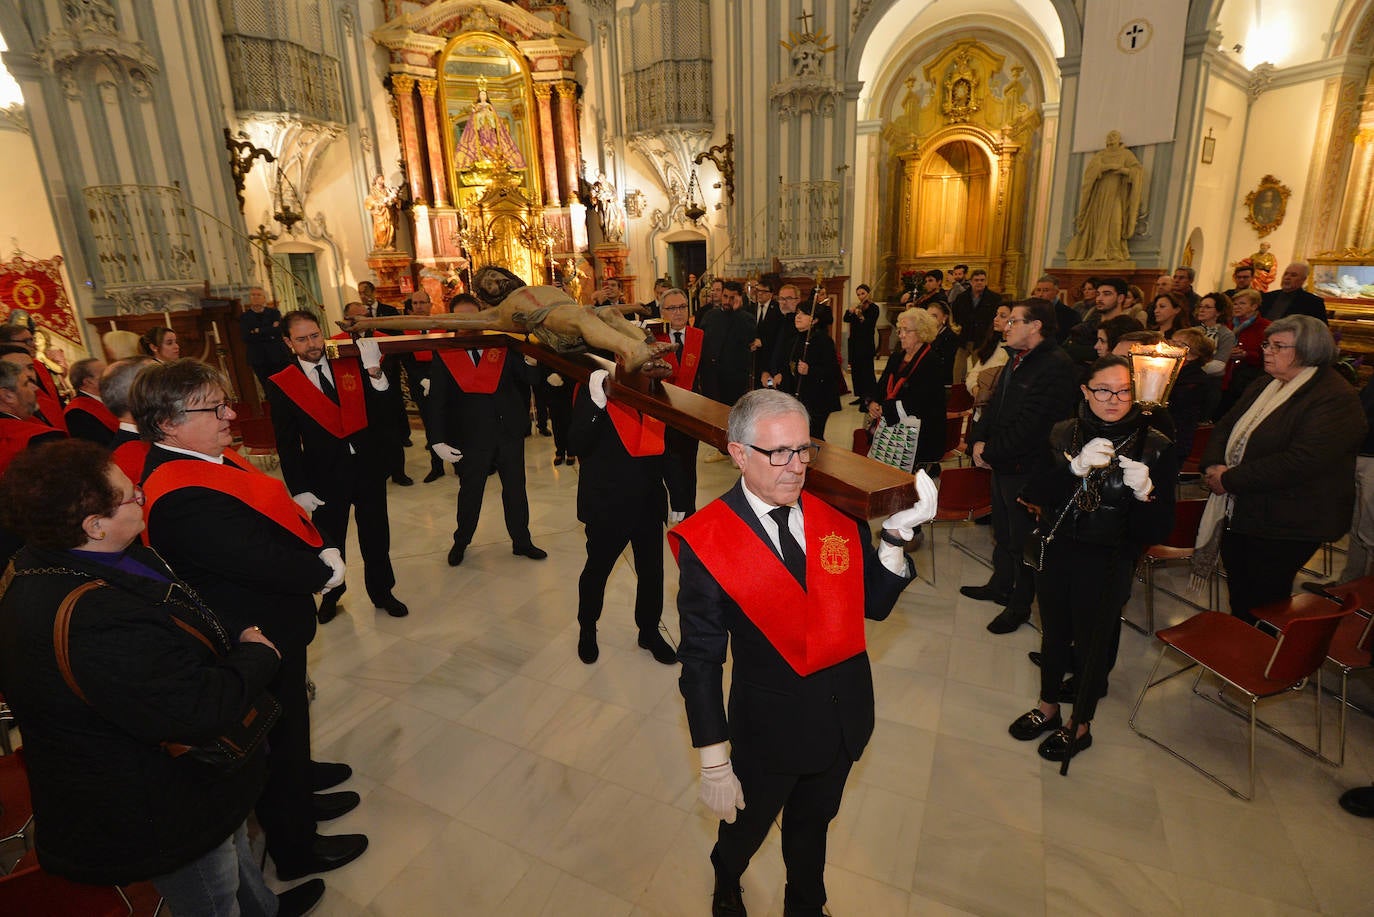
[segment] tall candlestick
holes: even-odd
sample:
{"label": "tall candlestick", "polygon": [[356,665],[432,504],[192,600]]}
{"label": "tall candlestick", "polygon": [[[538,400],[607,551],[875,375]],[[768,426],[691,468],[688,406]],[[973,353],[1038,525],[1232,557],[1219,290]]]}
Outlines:
{"label": "tall candlestick", "polygon": [[165,312],[164,311],[164,316],[165,324],[168,329],[172,329],[172,321],[170,315],[170,310]]}

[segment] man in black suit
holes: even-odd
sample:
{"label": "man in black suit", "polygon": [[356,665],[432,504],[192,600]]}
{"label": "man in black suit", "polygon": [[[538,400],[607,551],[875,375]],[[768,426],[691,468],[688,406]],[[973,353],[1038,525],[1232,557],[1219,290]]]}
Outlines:
{"label": "man in black suit", "polygon": [[[428,405],[431,448],[442,461],[460,462],[457,523],[447,561],[451,567],[461,564],[480,518],[486,482],[493,465],[500,479],[504,514],[513,554],[539,560],[548,554],[533,544],[529,530],[529,509],[525,483],[524,440],[529,428],[529,391],[523,387],[524,365],[520,356],[500,347],[437,351],[432,368]],[[454,309],[455,313],[475,313],[480,311],[475,303],[463,302]]]}
{"label": "man in black suit", "polygon": [[[789,395],[760,388],[743,396],[729,412],[729,454],[743,475],[734,488],[668,532],[680,568],[679,609],[682,630],[680,683],[693,744],[701,756],[701,798],[722,821],[711,857],[716,877],[713,915],[744,915],[739,879],[780,812],[786,877],[785,913],[819,917],[826,899],[823,877],[827,826],[837,813],[848,772],[863,750],[874,727],[873,683],[864,643],[864,618],[885,619],[915,572],[900,547],[936,510],[936,487],[922,471],[917,477],[918,504],[885,520],[882,542],[875,552],[867,527],[803,491],[807,463],[815,453],[805,407]],[[728,644],[733,661],[728,717],[722,682]]]}
{"label": "man in black suit", "polygon": [[998,306],[1002,304],[1003,298],[999,292],[988,290],[987,271],[979,267],[970,273],[968,289],[952,302],[953,318],[960,327],[960,343],[971,352],[982,346],[992,326]]}
{"label": "man in black suit", "polygon": [[280,312],[275,308],[267,305],[267,297],[263,288],[256,286],[249,290],[247,307],[240,316],[240,332],[246,351],[246,360],[261,384],[266,387],[267,379],[290,361],[290,355],[283,343]]}
{"label": "man in black suit", "polygon": [[348,779],[352,770],[345,764],[311,762],[309,703],[306,686],[306,648],[315,635],[314,594],[342,583],[346,569],[339,549],[329,546],[278,480],[264,474],[229,449],[234,414],[225,394],[226,381],[214,368],[191,358],[147,367],[136,377],[130,395],[133,417],[152,443],[143,475],[149,542],[223,619],[232,634],[257,623],[281,653],[281,663],[269,689],[282,705],[281,717],[268,736],[270,774],[256,810],[279,878],[286,880],[343,866],[365,852],[368,838],[362,834],[322,836],[316,832],[317,821],[340,816],[359,804],[357,792],[316,793]]}
{"label": "man in black suit", "polygon": [[756,337],[756,327],[754,317],[742,307],[743,287],[737,280],[724,283],[720,307],[709,310],[697,325],[704,331],[703,362],[701,373],[702,394],[729,406],[751,388],[752,355],[751,346]]}
{"label": "man in black suit", "polygon": [[1307,314],[1327,323],[1327,311],[1323,298],[1303,288],[1310,271],[1310,266],[1305,262],[1298,261],[1286,266],[1280,278],[1280,289],[1266,292],[1262,295],[1261,312],[1263,317],[1271,321],[1293,314]]}
{"label": "man in black suit", "polygon": [[751,380],[752,388],[765,383],[764,377],[768,368],[767,364],[777,344],[778,339],[784,331],[793,327],[794,318],[800,299],[799,289],[794,284],[784,284],[779,289],[776,302],[770,302],[766,308],[761,308],[756,324],[755,341],[751,344],[754,354],[754,371]]}
{"label": "man in black suit", "polygon": [[[373,604],[395,618],[408,615],[408,608],[392,594],[395,578],[389,555],[390,535],[386,496],[388,446],[384,429],[368,420],[382,415],[390,382],[380,369],[380,351],[375,340],[360,338],[357,343],[361,358],[324,359],[325,336],[312,312],[297,310],[282,316],[282,334],[295,359],[268,379],[267,393],[283,478],[295,501],[308,512],[323,535],[342,550],[346,538],[350,506],[356,515],[367,593]],[[317,614],[321,624],[333,619],[346,586],[342,582],[323,596]]]}
{"label": "man in black suit", "polygon": [[659,632],[663,603],[663,527],[666,508],[663,474],[665,423],[626,406],[609,402],[605,386],[609,373],[604,370],[594,371],[574,402],[569,437],[571,450],[580,457],[583,466],[577,488],[577,517],[585,526],[587,559],[579,579],[579,659],[589,665],[600,657],[595,630],[603,608],[605,587],[613,568],[627,545],[633,550],[636,591],[634,617],[638,632],[638,644],[664,665],[676,663],[676,653]]}
{"label": "man in black suit", "polygon": [[63,411],[69,435],[109,448],[119,426],[118,418],[109,410],[100,397],[99,390],[101,376],[106,368],[105,362],[97,358],[86,358],[73,363],[68,372],[68,380],[76,393]]}

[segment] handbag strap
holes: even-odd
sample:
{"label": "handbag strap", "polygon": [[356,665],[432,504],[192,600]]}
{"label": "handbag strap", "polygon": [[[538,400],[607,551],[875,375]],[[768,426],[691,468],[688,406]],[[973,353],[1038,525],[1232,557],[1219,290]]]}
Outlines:
{"label": "handbag strap", "polygon": [[1084,480],[1079,489],[1070,495],[1058,517],[1053,524],[1050,530],[1044,537],[1048,540],[1052,539],[1070,511],[1076,504],[1076,498],[1081,490],[1086,489],[1086,480]]}
{"label": "handbag strap", "polygon": [[70,665],[69,637],[71,616],[76,602],[88,592],[107,585],[102,579],[85,583],[68,593],[59,606],[53,625],[53,642],[56,659],[60,673],[70,690],[86,704],[91,704],[76,681]]}

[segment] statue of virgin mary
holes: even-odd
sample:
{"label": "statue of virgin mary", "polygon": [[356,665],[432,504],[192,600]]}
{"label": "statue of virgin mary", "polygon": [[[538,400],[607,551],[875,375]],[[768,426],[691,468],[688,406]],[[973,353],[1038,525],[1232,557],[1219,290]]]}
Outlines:
{"label": "statue of virgin mary", "polygon": [[469,110],[469,117],[455,149],[455,166],[460,170],[483,166],[503,164],[512,169],[521,170],[526,166],[525,159],[514,142],[509,130],[490,102],[483,80],[479,82],[478,97]]}

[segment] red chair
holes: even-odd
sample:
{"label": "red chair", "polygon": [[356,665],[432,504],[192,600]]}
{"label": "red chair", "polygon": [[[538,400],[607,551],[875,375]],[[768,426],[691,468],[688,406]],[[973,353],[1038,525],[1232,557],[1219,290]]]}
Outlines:
{"label": "red chair", "polygon": [[264,412],[263,416],[255,417],[240,417],[237,423],[241,440],[239,449],[240,453],[251,458],[265,455],[267,468],[272,469],[278,465],[278,450],[275,438],[275,433],[270,417]]}
{"label": "red chair", "polygon": [[[1162,543],[1147,548],[1137,570],[1137,577],[1145,586],[1145,623],[1143,628],[1122,615],[1123,623],[1140,633],[1153,635],[1155,626],[1154,603],[1155,582],[1154,573],[1157,568],[1177,563],[1191,561],[1202,516],[1207,503],[1206,499],[1176,501],[1174,528]],[[1215,607],[1218,602],[1216,578],[1214,573],[1207,581],[1208,605],[1202,606],[1179,594],[1159,586],[1160,591],[1199,610]]]}
{"label": "red chair", "polygon": [[[1165,750],[1239,798],[1247,800],[1253,799],[1255,774],[1255,733],[1257,724],[1313,756],[1320,758],[1320,669],[1341,621],[1356,612],[1357,600],[1350,596],[1338,609],[1328,601],[1320,613],[1296,614],[1284,622],[1277,639],[1225,613],[1204,610],[1181,624],[1157,632],[1162,645],[1159,656],[1133,708],[1128,722],[1133,731]],[[1245,716],[1246,711],[1222,700],[1212,698],[1197,689],[1204,674],[1212,672],[1227,686],[1246,695],[1249,700],[1249,788],[1245,794],[1162,741],[1138,728],[1136,721],[1146,694],[1153,688],[1195,667],[1201,667],[1191,689],[1194,694],[1230,712]],[[1318,687],[1316,718],[1318,747],[1307,746],[1257,718],[1258,700],[1273,697],[1303,686],[1315,673]],[[1155,676],[1170,648],[1189,661],[1179,669],[1157,680]]]}
{"label": "red chair", "polygon": [[959,414],[971,411],[973,407],[973,398],[966,386],[962,383],[956,383],[949,386],[947,394],[946,413],[951,414]]}
{"label": "red chair", "polygon": [[966,454],[958,448],[964,441],[968,414],[964,413],[946,414],[946,426],[945,451],[941,461],[956,460],[957,467],[961,467]]}
{"label": "red chair", "polygon": [[[966,525],[991,512],[991,472],[987,469],[972,467],[946,469],[940,474],[937,513],[930,523],[931,530],[927,538],[932,566],[930,583],[934,586],[936,579],[934,526],[939,525]],[[951,537],[950,545],[987,565],[987,561]]]}
{"label": "red chair", "polygon": [[1192,448],[1189,454],[1182,464],[1179,474],[1200,475],[1199,465],[1215,428],[1214,424],[1201,424],[1196,427]]}
{"label": "red chair", "polygon": [[[1332,640],[1325,659],[1340,671],[1341,677],[1338,750],[1335,759],[1319,755],[1326,762],[1342,767],[1344,761],[1347,729],[1347,711],[1353,704],[1349,701],[1348,684],[1350,672],[1374,668],[1371,645],[1374,635],[1374,577],[1368,577],[1342,584],[1326,587],[1326,594],[1340,604],[1351,598],[1357,603],[1358,613],[1343,619]],[[1286,602],[1264,606],[1253,611],[1254,616],[1276,628],[1281,628],[1288,618],[1329,610],[1330,602],[1320,596],[1299,593]],[[1322,746],[1318,729],[1318,750]]]}
{"label": "red chair", "polygon": [[118,889],[111,886],[98,886],[75,883],[46,872],[34,862],[0,878],[0,914],[21,915],[25,917],[126,917],[133,914],[133,909]]}

